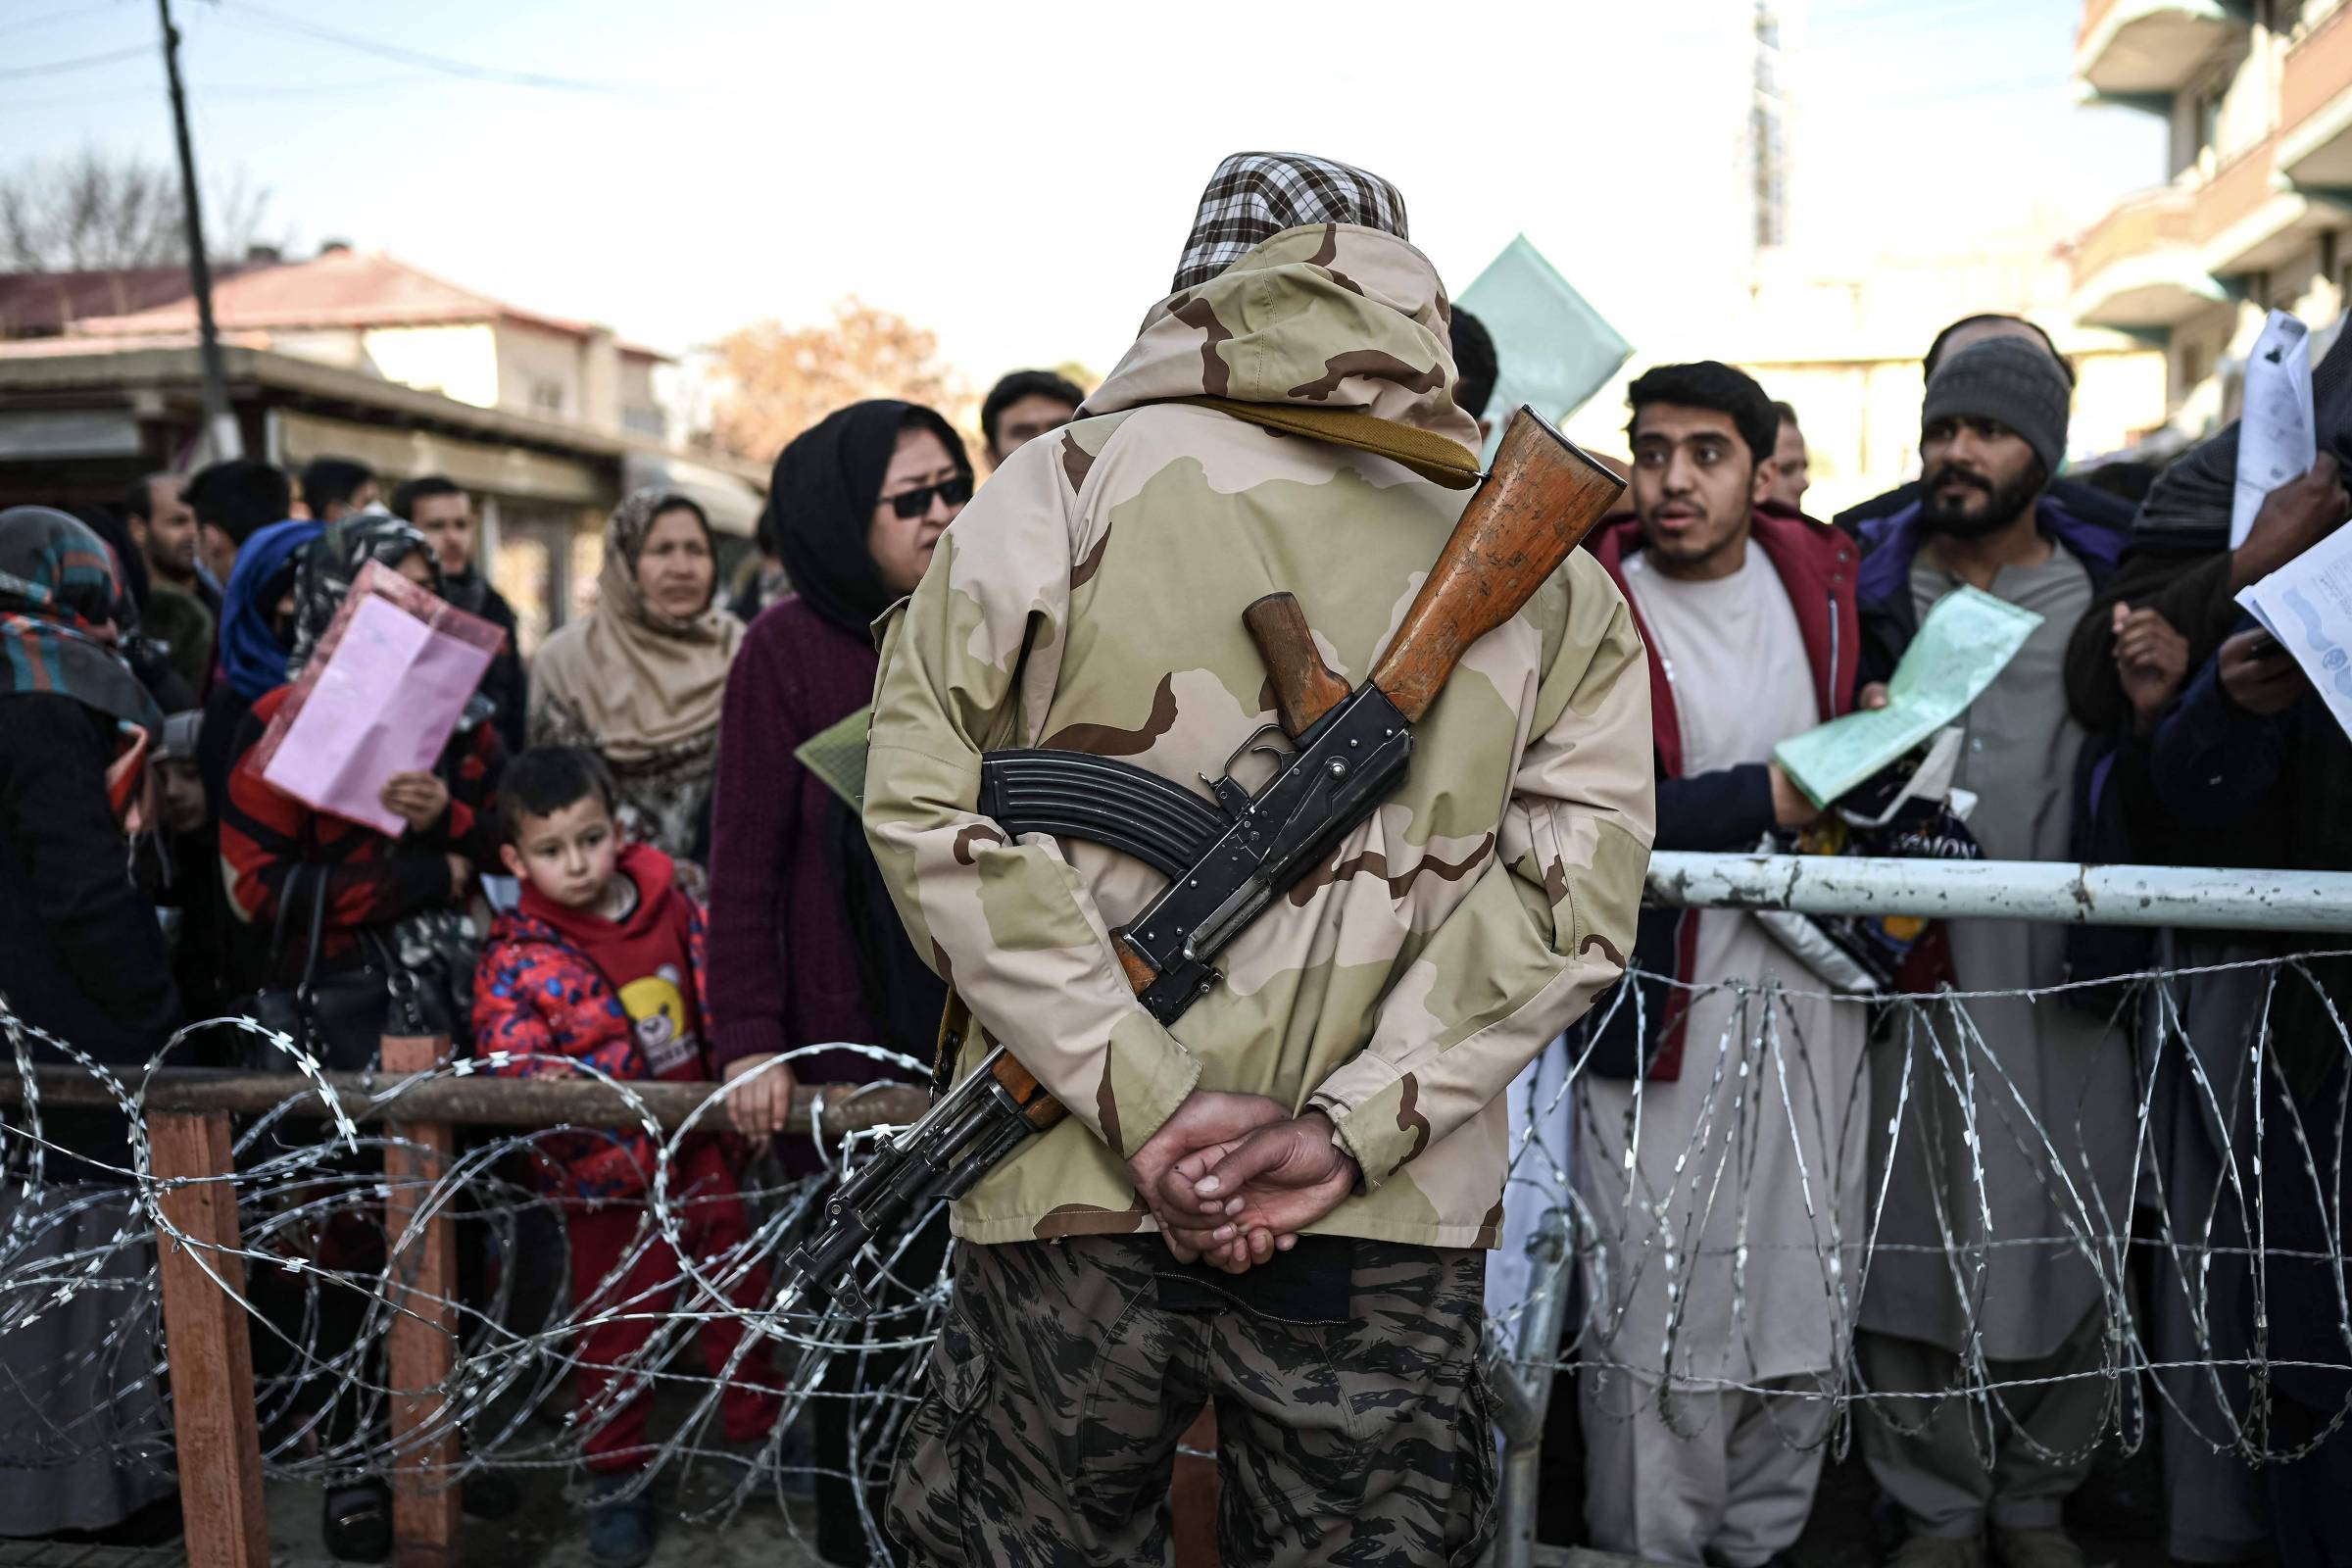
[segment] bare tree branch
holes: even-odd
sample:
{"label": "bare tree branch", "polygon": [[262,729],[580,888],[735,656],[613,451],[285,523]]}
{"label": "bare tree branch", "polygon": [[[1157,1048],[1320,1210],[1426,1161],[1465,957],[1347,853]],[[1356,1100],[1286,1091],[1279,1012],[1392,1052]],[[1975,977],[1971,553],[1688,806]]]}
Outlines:
{"label": "bare tree branch", "polygon": [[[177,172],[168,167],[88,148],[59,161],[24,163],[0,177],[0,264],[15,271],[101,270],[177,265],[185,260],[183,206]],[[223,189],[207,196],[208,247],[220,264],[243,259],[253,246],[271,243],[264,226],[269,192],[252,187],[240,173]]]}

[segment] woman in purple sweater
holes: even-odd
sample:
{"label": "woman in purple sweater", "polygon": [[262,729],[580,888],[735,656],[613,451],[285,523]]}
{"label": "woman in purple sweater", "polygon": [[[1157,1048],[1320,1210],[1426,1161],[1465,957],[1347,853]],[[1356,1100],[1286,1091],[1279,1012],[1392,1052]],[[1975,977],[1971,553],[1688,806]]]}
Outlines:
{"label": "woman in purple sweater", "polygon": [[[796,748],[870,702],[878,662],[869,623],[918,583],[939,537],[972,494],[972,469],[959,437],[941,416],[920,406],[877,399],[845,408],[792,441],[776,462],[768,506],[794,594],[761,613],[748,633],[728,678],[721,723],[710,917],[713,1059],[730,1082],[795,1048],[833,1042],[883,1044],[928,1057],[931,1038],[909,1039],[907,999],[893,994],[910,967],[928,986],[930,1031],[945,990],[919,965],[888,902],[863,898],[871,861],[848,806],[795,758]],[[878,1071],[872,1058],[847,1052],[817,1054],[764,1072],[729,1099],[734,1123],[748,1137],[784,1131],[794,1083],[867,1081]]]}
{"label": "woman in purple sweater", "polygon": [[[842,410],[794,440],[778,458],[770,490],[770,519],[794,592],[755,620],[729,672],[720,728],[709,932],[712,1057],[730,1084],[795,1048],[837,1042],[880,1044],[928,1060],[946,989],[915,955],[883,890],[854,809],[795,758],[802,744],[870,703],[878,662],[869,623],[917,585],[941,534],[972,495],[972,469],[959,436],[935,411],[896,401],[866,401]],[[855,1451],[864,1453],[860,1482],[874,1517],[881,1517],[889,1452],[876,1427],[852,1444],[850,1398],[814,1400],[817,1555],[831,1565],[879,1561],[847,1474]],[[865,1082],[881,1070],[871,1056],[825,1051],[775,1066],[734,1089],[727,1103],[737,1131],[758,1140],[786,1129],[794,1082]],[[895,1374],[899,1352],[835,1358],[822,1389],[833,1396],[885,1386]],[[947,1243],[944,1216],[936,1216],[904,1251],[899,1272],[909,1283],[936,1273]],[[820,1160],[808,1143],[781,1144],[787,1169],[814,1171]],[[887,1311],[906,1304],[905,1289],[885,1281],[877,1302]]]}

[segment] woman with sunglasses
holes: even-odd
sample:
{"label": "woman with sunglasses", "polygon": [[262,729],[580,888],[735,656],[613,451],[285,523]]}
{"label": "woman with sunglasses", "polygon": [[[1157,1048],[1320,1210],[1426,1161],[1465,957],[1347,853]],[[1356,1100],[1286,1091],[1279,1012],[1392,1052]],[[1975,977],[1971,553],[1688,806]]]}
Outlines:
{"label": "woman with sunglasses", "polygon": [[710,818],[722,700],[744,627],[715,604],[716,564],[710,525],[700,505],[682,495],[645,488],[626,497],[609,520],[595,609],[551,636],[533,661],[528,731],[530,744],[583,747],[604,759],[615,782],[623,830],[670,857],[685,891],[702,896],[710,847]]}
{"label": "woman with sunglasses", "polygon": [[[944,531],[972,495],[972,467],[959,435],[934,410],[880,399],[846,407],[794,440],[776,461],[768,503],[779,552],[794,591],[754,621],[727,684],[716,800],[712,893],[709,927],[712,1058],[732,1086],[727,1104],[736,1129],[760,1142],[787,1128],[791,1089],[798,1082],[865,1083],[882,1070],[873,1059],[852,1052],[819,1052],[781,1063],[779,1054],[835,1041],[882,1044],[927,1062],[933,1048],[945,989],[913,952],[884,891],[852,804],[798,759],[798,749],[869,704],[878,665],[870,622],[916,587]],[[869,1560],[856,1499],[845,1481],[819,1478],[817,1553],[830,1564]],[[850,1400],[814,1400],[819,1466],[847,1470]],[[910,1251],[899,1276],[915,1281],[936,1269],[945,1231]],[[813,1171],[819,1158],[805,1137],[777,1146],[788,1169]],[[860,1445],[876,1487],[889,1450],[877,1432]],[[870,1389],[889,1369],[869,1361],[860,1377]]]}

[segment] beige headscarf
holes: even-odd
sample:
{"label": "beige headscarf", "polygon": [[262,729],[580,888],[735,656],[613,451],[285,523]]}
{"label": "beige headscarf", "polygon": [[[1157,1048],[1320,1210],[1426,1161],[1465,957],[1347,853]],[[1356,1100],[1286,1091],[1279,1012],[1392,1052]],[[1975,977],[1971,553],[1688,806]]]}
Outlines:
{"label": "beige headscarf", "polygon": [[692,503],[659,489],[642,489],[624,499],[608,522],[598,604],[589,615],[561,631],[542,648],[533,663],[533,685],[545,699],[569,710],[606,760],[618,766],[659,761],[677,752],[707,746],[719,724],[727,673],[745,631],[740,621],[717,606],[716,597],[700,614],[682,619],[650,605],[636,579],[636,565],[656,516]]}

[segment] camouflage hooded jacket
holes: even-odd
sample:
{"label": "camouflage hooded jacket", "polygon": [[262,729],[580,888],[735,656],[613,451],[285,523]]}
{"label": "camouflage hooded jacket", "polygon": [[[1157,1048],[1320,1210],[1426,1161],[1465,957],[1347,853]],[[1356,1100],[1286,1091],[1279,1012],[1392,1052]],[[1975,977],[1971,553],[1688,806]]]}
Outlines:
{"label": "camouflage hooded jacket", "polygon": [[1494,1245],[1506,1160],[1505,1089],[1522,1066],[1620,974],[1646,867],[1653,816],[1647,667],[1625,603],[1594,560],[1578,551],[1516,617],[1476,644],[1419,727],[1409,776],[1370,820],[1222,953],[1223,983],[1165,1028],[1133,998],[1107,937],[1158,893],[1160,873],[1102,846],[1031,834],[1013,843],[975,809],[982,751],[1030,744],[1116,757],[1194,787],[1273,713],[1267,679],[1239,612],[1277,588],[1298,595],[1329,664],[1354,682],[1371,668],[1459,514],[1464,499],[1373,453],[1274,431],[1180,398],[1352,410],[1472,445],[1475,428],[1449,399],[1448,307],[1434,269],[1409,243],[1368,228],[1321,224],[1278,232],[1212,279],[1155,306],[1133,348],[1069,427],[1020,448],[949,529],[918,591],[887,617],[864,798],[869,838],[914,944],[1073,1115],[1000,1166],[956,1207],[956,1234],[981,1245],[1148,1228],[1124,1164],[1195,1087],[1254,1093],[1329,1112],[1364,1179],[1314,1230],[1448,1248]]}

